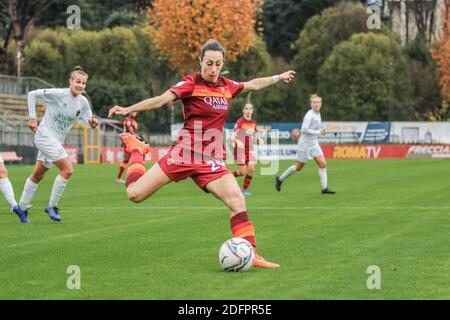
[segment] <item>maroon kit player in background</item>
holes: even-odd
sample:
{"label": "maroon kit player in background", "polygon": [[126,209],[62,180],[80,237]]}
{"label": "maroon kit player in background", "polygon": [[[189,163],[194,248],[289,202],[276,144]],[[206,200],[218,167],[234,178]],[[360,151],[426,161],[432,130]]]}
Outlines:
{"label": "maroon kit player in background", "polygon": [[248,218],[245,198],[242,194],[236,179],[226,166],[223,160],[226,154],[223,145],[222,132],[230,106],[231,99],[243,90],[260,90],[281,80],[287,84],[294,79],[295,71],[289,71],[270,77],[258,78],[245,82],[235,82],[220,75],[225,59],[225,52],[222,46],[215,40],[210,40],[202,47],[199,59],[201,71],[188,76],[162,94],[142,101],[129,107],[115,106],[109,110],[108,116],[119,115],[127,115],[133,112],[157,109],[170,102],[179,99],[183,102],[184,126],[181,130],[178,138],[167,153],[147,171],[143,164],[143,155],[149,151],[149,146],[132,135],[127,133],[122,133],[121,138],[127,150],[131,155],[130,164],[126,177],[127,193],[130,200],[136,202],[140,202],[150,197],[163,186],[173,181],[177,182],[190,177],[201,189],[214,195],[230,208],[231,212],[230,219],[231,229],[234,237],[241,237],[249,241],[255,249],[256,256],[254,266],[266,268],[277,268],[278,264],[269,262],[262,258],[256,250],[256,244],[253,224]]}
{"label": "maroon kit player in background", "polygon": [[253,109],[253,105],[250,103],[246,103],[243,109],[243,116],[237,120],[232,134],[232,138],[234,150],[234,158],[238,167],[233,173],[234,177],[245,175],[243,187],[242,187],[241,191],[243,195],[248,196],[252,194],[247,189],[252,181],[256,160],[255,151],[253,145],[253,139],[257,139],[258,144],[262,144],[263,140],[259,136],[257,128],[257,122],[252,119]]}
{"label": "maroon kit player in background", "polygon": [[[139,137],[138,132],[138,124],[136,120],[137,112],[132,112],[134,113],[131,113],[124,119],[123,124],[123,132],[132,134],[138,137]],[[122,178],[123,173],[129,161],[130,157],[130,153],[126,151],[125,145],[123,145],[123,159],[120,164],[118,175],[116,179],[116,182],[120,183],[124,183],[126,182]]]}

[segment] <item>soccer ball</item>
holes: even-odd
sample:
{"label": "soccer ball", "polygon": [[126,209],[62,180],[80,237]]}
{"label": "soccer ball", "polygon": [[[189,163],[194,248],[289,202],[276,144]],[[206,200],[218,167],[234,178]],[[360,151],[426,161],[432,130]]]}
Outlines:
{"label": "soccer ball", "polygon": [[219,253],[219,261],[224,270],[228,271],[237,272],[241,272],[249,270],[253,265],[255,257],[255,252],[253,246],[246,240],[242,238],[235,237],[224,242],[221,247]]}

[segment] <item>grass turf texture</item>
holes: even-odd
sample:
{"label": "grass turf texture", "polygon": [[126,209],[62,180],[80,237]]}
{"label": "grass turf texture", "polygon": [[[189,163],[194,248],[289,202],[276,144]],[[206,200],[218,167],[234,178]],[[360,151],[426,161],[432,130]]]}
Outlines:
{"label": "grass turf texture", "polygon": [[[52,222],[43,211],[49,198],[56,169],[51,170],[40,185],[30,211],[31,224],[21,224],[16,216],[10,215],[3,200],[0,218],[0,299],[450,299],[450,254],[448,250],[450,218],[450,199],[449,160],[429,160],[330,160],[328,171],[330,187],[337,191],[337,195],[321,195],[317,166],[311,161],[301,173],[297,173],[284,182],[281,194],[274,189],[274,176],[260,176],[257,169],[250,190],[253,194],[247,198],[248,212],[255,225],[259,253],[270,260],[281,264],[281,268],[273,270],[251,268],[247,273],[228,273],[221,270],[218,261],[218,251],[223,241],[231,237],[228,209],[212,196],[203,192],[189,180],[166,186],[152,198],[140,204],[134,204],[127,199],[124,185],[114,183],[118,165],[78,165],[59,205],[63,222]],[[30,166],[8,166],[9,174],[18,200],[23,188],[23,183],[32,170]],[[69,290],[65,284],[69,276],[66,271],[71,264],[81,268],[81,290]],[[366,285],[368,277],[367,268],[372,265],[381,267],[381,290],[369,290]],[[279,174],[293,162],[280,162]]]}

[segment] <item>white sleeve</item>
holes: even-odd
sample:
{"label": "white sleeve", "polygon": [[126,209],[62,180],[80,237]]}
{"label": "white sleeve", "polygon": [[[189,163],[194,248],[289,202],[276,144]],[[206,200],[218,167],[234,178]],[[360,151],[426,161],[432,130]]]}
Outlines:
{"label": "white sleeve", "polygon": [[63,89],[37,89],[39,90],[35,90],[28,92],[27,99],[28,108],[29,112],[29,118],[36,118],[36,104],[37,98],[44,98],[47,102],[52,99],[52,97],[57,95],[63,92]]}
{"label": "white sleeve", "polygon": [[318,135],[320,135],[320,130],[314,130],[309,128],[311,124],[312,116],[312,114],[311,113],[307,113],[304,118],[303,121],[302,125],[301,130],[302,133]]}
{"label": "white sleeve", "polygon": [[92,112],[91,107],[88,100],[84,96],[82,97],[83,103],[83,108],[81,113],[80,120],[81,120],[87,124],[89,124],[89,121],[93,115]]}

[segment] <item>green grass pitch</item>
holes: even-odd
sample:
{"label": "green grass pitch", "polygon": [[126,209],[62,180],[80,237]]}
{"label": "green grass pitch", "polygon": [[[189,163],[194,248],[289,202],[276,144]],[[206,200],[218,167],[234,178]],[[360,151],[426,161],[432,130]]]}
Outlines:
{"label": "green grass pitch", "polygon": [[[317,167],[312,161],[304,169],[284,182],[281,194],[274,190],[274,176],[261,176],[258,169],[250,188],[252,195],[247,198],[248,213],[255,225],[257,244],[261,255],[282,265],[276,270],[252,269],[245,273],[228,273],[221,270],[218,261],[218,251],[221,244],[230,237],[229,212],[218,200],[202,191],[190,180],[170,184],[162,189],[152,198],[140,204],[134,204],[127,199],[124,185],[114,183],[118,165],[78,165],[59,205],[63,222],[52,222],[43,211],[49,197],[56,169],[51,170],[39,187],[34,199],[28,225],[20,224],[17,217],[10,214],[2,197],[0,220],[0,299],[450,299],[450,197],[449,160],[330,160],[328,164],[329,187],[337,191],[337,195],[321,195]],[[9,174],[18,200],[25,180],[32,170],[30,166],[8,166]],[[72,265],[79,266],[81,271],[81,289],[69,290],[66,284],[69,276],[66,269]],[[381,273],[381,289],[367,289],[368,266],[379,266]],[[280,162],[279,173],[293,162]]]}

